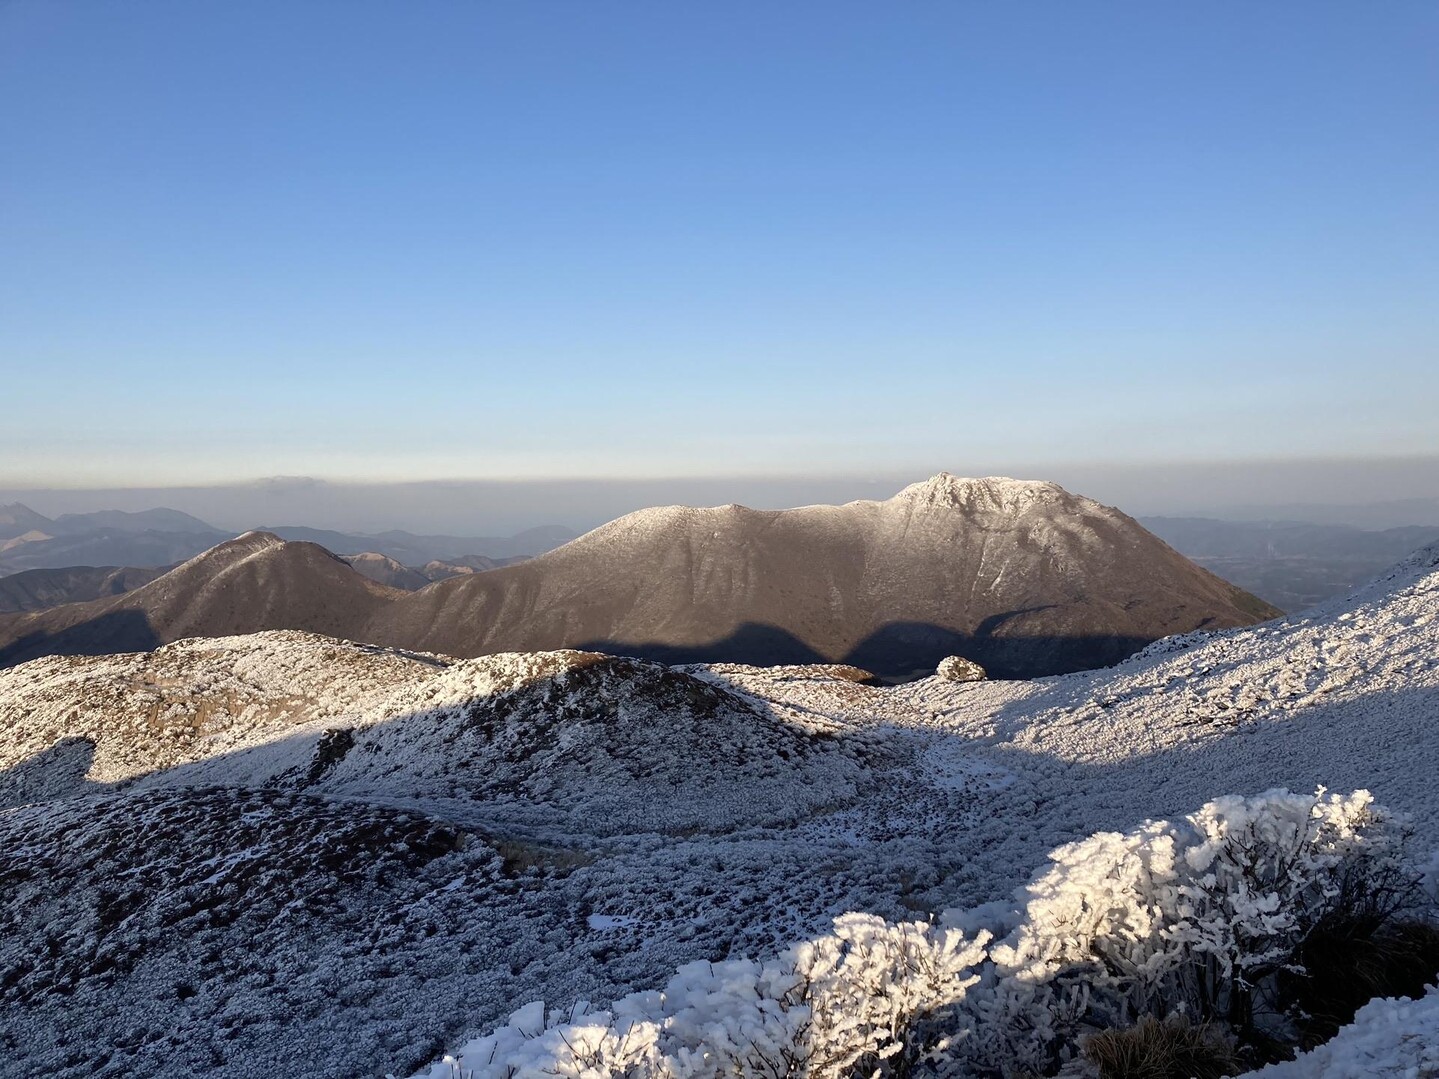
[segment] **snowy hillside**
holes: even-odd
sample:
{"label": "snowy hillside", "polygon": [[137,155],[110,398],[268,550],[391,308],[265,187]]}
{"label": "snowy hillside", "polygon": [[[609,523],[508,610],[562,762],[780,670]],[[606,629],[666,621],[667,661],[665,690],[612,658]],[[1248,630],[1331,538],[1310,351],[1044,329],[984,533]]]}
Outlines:
{"label": "snowy hillside", "polygon": [[[1421,848],[1439,829],[1439,546],[1427,548],[1345,601],[1257,627],[1165,640],[1115,668],[1022,682],[954,682],[934,677],[894,688],[866,685],[844,667],[663,666],[569,651],[454,661],[283,631],[169,645],[149,655],[43,659],[0,672],[0,805],[0,941],[0,1076],[411,1075],[539,998],[560,1009],[662,988],[687,962],[775,956],[833,932],[833,918],[854,911],[896,926],[1002,901],[1034,876],[1055,849],[1101,831],[1130,833],[1148,818],[1178,820],[1227,793],[1370,789],[1381,803],[1412,816]],[[844,931],[964,955],[959,937],[873,935],[861,919]]]}

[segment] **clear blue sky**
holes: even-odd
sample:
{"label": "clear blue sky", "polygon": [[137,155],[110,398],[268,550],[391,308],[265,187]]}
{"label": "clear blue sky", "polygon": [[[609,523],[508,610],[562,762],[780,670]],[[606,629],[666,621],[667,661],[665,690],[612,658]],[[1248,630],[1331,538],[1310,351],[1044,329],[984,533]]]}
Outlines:
{"label": "clear blue sky", "polygon": [[1426,453],[1439,445],[1439,3],[852,3],[667,2],[240,3],[11,1],[0,16],[0,485],[169,484],[281,475],[382,479],[930,471],[1032,471],[1049,461],[1133,463]]}

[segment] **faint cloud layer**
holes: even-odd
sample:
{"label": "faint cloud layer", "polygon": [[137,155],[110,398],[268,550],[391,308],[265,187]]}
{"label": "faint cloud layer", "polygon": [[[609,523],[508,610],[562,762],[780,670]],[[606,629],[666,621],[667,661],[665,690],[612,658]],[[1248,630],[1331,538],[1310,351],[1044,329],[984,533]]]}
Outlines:
{"label": "faint cloud layer", "polygon": [[642,507],[669,504],[719,505],[733,502],[768,509],[889,497],[907,484],[940,470],[969,475],[999,474],[1055,480],[1071,490],[1131,513],[1304,520],[1386,527],[1402,524],[1439,524],[1439,457],[1242,462],[1218,464],[1179,463],[1147,466],[1056,464],[966,467],[965,461],[940,461],[912,471],[838,475],[748,476],[622,480],[574,479],[342,483],[309,476],[273,476],[233,485],[0,490],[0,502],[20,501],[45,514],[109,509],[140,510],[162,505],[189,512],[216,525],[236,529],[295,524],[360,531],[400,528],[412,531],[483,535],[554,523],[582,530]]}

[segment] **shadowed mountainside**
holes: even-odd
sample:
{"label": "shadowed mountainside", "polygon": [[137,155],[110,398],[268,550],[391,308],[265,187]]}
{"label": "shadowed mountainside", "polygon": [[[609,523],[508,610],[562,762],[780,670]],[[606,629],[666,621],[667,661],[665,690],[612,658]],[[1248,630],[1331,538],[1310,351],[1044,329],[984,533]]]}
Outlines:
{"label": "shadowed mountainside", "polygon": [[107,596],[123,594],[156,579],[172,567],[156,567],[75,566],[57,569],[40,569],[25,571],[0,578],[0,614],[40,610],[69,603],[84,602]]}

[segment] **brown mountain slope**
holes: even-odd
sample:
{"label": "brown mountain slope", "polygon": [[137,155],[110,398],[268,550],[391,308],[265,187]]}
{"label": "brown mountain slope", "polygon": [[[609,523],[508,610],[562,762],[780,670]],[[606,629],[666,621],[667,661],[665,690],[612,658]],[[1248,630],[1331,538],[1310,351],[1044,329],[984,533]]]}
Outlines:
{"label": "brown mountain slope", "polygon": [[886,501],[772,511],[670,507],[631,514],[527,563],[440,583],[381,610],[366,639],[466,656],[496,651],[581,647],[680,661],[851,662],[895,677],[930,668],[944,655],[962,651],[1000,675],[1029,676],[1110,664],[1156,638],[1191,629],[1234,627],[1272,617],[1279,612],[1192,564],[1123,514],[1045,483],[998,479],[968,480],[941,474]]}
{"label": "brown mountain slope", "polygon": [[413,591],[431,584],[430,578],[388,556],[375,552],[365,552],[360,554],[344,556],[343,560],[362,576],[385,586],[406,591]]}
{"label": "brown mountain slope", "polygon": [[125,593],[156,579],[172,567],[154,567],[75,566],[56,569],[34,569],[0,577],[0,612],[8,613],[40,610],[69,603],[81,602]]}
{"label": "brown mountain slope", "polygon": [[633,513],[529,562],[438,582],[417,593],[399,593],[366,581],[321,548],[257,533],[235,540],[118,600],[57,609],[0,625],[0,644],[29,634],[33,639],[0,653],[0,662],[57,651],[96,651],[107,640],[142,648],[181,637],[295,628],[382,644],[471,657],[495,652],[585,648],[677,662],[723,660],[755,663],[850,662],[895,678],[930,669],[947,654],[964,653],[1000,676],[1023,677],[1106,665],[1171,632],[1248,625],[1278,612],[1189,562],[1123,514],[1047,483],[995,479],[969,480],[942,474],[884,501],[772,511],[670,507]]}
{"label": "brown mountain slope", "polygon": [[286,542],[268,533],[248,533],[201,554],[146,585],[121,595],[0,619],[0,664],[8,665],[46,654],[94,654],[144,650],[185,637],[215,637],[273,629],[300,629],[348,638],[368,623],[382,607],[406,593],[369,581],[340,559],[314,543]]}

